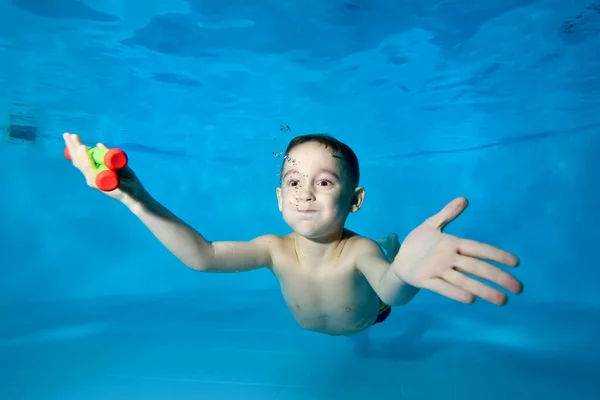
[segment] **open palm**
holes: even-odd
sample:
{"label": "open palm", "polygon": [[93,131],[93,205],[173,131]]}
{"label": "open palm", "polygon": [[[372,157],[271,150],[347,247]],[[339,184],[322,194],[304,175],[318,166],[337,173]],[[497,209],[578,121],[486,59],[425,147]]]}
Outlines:
{"label": "open palm", "polygon": [[512,276],[501,269],[482,260],[494,261],[515,268],[519,262],[517,257],[505,251],[487,244],[461,238],[442,232],[443,228],[462,213],[467,207],[467,200],[462,196],[450,202],[438,213],[429,218],[406,237],[393,263],[395,273],[404,281],[416,287],[430,290],[449,298],[465,303],[472,303],[477,296],[498,305],[506,304],[507,298],[504,293],[472,277],[476,277],[494,283],[514,293],[520,293],[523,285]]}

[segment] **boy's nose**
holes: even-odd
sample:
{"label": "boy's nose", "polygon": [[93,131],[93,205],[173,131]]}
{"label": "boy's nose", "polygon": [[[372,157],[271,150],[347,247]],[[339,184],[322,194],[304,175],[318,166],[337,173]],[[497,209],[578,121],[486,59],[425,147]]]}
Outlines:
{"label": "boy's nose", "polygon": [[299,200],[304,201],[311,201],[315,200],[315,198],[314,194],[310,188],[303,188],[298,191],[298,196]]}

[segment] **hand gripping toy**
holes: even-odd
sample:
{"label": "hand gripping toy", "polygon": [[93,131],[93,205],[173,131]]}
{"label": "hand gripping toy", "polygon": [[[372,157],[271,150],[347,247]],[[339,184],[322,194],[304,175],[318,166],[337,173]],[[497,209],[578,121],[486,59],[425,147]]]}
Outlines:
{"label": "hand gripping toy", "polygon": [[[96,185],[100,190],[108,192],[118,188],[120,181],[117,171],[121,170],[127,165],[128,159],[125,152],[117,148],[109,149],[94,147],[86,147],[91,158],[94,163],[97,174],[95,180]],[[64,154],[67,159],[71,161],[72,160],[69,153],[68,148],[64,148]]]}

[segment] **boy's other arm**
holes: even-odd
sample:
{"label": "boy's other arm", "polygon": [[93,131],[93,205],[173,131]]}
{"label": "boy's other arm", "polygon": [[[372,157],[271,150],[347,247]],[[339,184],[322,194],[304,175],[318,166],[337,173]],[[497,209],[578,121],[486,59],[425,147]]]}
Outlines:
{"label": "boy's other arm", "polygon": [[394,306],[404,305],[410,302],[414,297],[418,293],[419,289],[409,284],[404,282],[394,274],[393,269],[390,263],[386,258],[381,248],[375,241],[362,237],[357,240],[354,250],[356,255],[356,267],[365,277],[371,286],[383,302],[389,305]]}
{"label": "boy's other arm", "polygon": [[248,271],[264,267],[271,267],[270,249],[277,236],[271,235],[266,235],[247,242],[211,242],[207,240],[199,233],[172,213],[149,195],[145,195],[143,200],[130,204],[126,204],[129,208],[166,248],[188,267],[197,271],[214,272],[235,272]]}

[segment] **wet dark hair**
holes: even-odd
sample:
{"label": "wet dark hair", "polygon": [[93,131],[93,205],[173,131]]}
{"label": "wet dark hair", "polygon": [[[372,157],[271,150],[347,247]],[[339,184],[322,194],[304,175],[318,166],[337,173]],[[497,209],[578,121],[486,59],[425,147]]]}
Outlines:
{"label": "wet dark hair", "polygon": [[330,135],[321,133],[316,133],[314,134],[308,134],[294,137],[289,143],[285,151],[284,162],[281,169],[283,170],[284,166],[290,152],[296,147],[302,144],[310,142],[317,142],[332,150],[332,154],[343,160],[343,164],[345,164],[347,176],[343,178],[346,179],[351,183],[354,188],[358,186],[360,177],[359,161],[354,151],[349,146]]}

